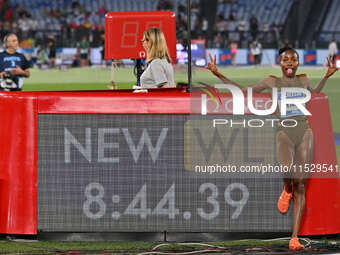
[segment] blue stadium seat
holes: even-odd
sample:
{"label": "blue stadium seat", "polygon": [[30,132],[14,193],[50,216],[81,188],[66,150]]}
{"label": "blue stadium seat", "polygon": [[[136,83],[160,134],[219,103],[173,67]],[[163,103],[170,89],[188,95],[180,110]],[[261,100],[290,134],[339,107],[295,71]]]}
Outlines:
{"label": "blue stadium seat", "polygon": [[280,0],[282,1],[274,0],[276,1],[270,0],[256,0],[258,1],[250,0],[239,0],[232,4],[228,3],[219,6],[218,13],[223,10],[225,17],[229,16],[230,12],[232,12],[237,20],[244,18],[247,22],[253,14],[257,17],[260,29],[262,29],[263,25],[265,22],[269,25],[273,23],[273,22],[278,23],[285,20],[287,16],[288,11],[290,8],[293,0]]}
{"label": "blue stadium seat", "polygon": [[340,28],[338,24],[339,24],[340,20],[340,0],[333,0],[331,4],[331,6],[324,22],[322,29],[323,32],[340,32]]}

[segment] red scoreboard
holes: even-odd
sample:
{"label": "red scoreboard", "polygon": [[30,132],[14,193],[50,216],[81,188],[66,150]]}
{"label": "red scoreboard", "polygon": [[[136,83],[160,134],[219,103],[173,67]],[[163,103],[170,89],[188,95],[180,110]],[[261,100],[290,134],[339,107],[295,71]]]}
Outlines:
{"label": "red scoreboard", "polygon": [[161,29],[165,36],[170,55],[174,63],[176,60],[176,31],[175,16],[173,12],[167,11],[152,11],[148,12],[111,12],[106,14],[105,19],[105,59],[125,59],[129,58],[134,59],[141,59],[146,58],[146,53],[141,43],[144,31],[152,27],[157,27]]}

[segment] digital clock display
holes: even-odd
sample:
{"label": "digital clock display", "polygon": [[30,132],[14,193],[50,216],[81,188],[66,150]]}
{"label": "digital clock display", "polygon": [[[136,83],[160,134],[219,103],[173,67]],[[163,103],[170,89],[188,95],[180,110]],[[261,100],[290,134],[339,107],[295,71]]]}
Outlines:
{"label": "digital clock display", "polygon": [[174,62],[176,61],[176,35],[175,14],[169,11],[157,11],[155,12],[111,12],[106,14],[105,19],[105,59],[141,59],[146,58],[146,53],[140,41],[143,37],[144,31],[152,27],[157,27],[161,29],[165,36],[170,55]]}

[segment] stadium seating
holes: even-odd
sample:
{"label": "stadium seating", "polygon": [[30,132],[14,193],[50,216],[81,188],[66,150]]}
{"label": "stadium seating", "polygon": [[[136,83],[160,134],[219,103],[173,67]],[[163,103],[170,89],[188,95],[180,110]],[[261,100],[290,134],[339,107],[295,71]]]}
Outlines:
{"label": "stadium seating", "polygon": [[[259,0],[255,1],[251,0],[239,0],[232,3],[224,3],[218,5],[218,13],[224,13],[225,17],[228,17],[232,12],[237,20],[243,19],[249,21],[250,18],[254,13],[258,19],[260,30],[263,26],[264,22],[271,24],[273,23],[278,24],[285,20],[292,2],[292,0]],[[104,7],[108,11],[149,11],[156,10],[159,0],[95,0],[78,0],[78,3],[88,12],[92,14],[96,14],[100,8]],[[26,6],[34,17],[39,21],[39,27],[46,28],[51,22],[44,17],[44,9],[50,9],[54,10],[59,9],[63,10],[71,8],[72,0],[57,0],[53,1],[41,0],[11,0],[12,6]],[[340,29],[340,16],[336,16],[335,14],[340,12],[340,0],[334,0],[333,5],[337,8],[332,8],[325,26],[330,24],[333,29]],[[181,4],[186,5],[186,0],[172,0],[174,7],[174,11],[177,12],[178,6]],[[96,15],[90,15],[90,23],[103,23],[104,19],[96,17]],[[52,19],[53,24],[57,22]],[[333,19],[334,15],[338,19]]]}
{"label": "stadium seating", "polygon": [[322,31],[326,31],[333,32],[340,31],[340,14],[339,16],[340,10],[340,0],[333,0],[330,8],[322,28]]}
{"label": "stadium seating", "polygon": [[340,0],[333,0],[330,7],[321,29],[320,38],[321,41],[323,41],[327,42],[335,38],[338,42],[340,39],[340,10]]}
{"label": "stadium seating", "polygon": [[243,19],[248,21],[252,15],[256,16],[258,20],[259,29],[261,30],[264,23],[271,24],[273,23],[278,24],[285,21],[292,3],[292,0],[282,0],[278,1],[268,0],[259,0],[255,1],[251,0],[239,0],[231,3],[220,4],[218,8],[218,13],[223,13],[226,19],[232,12],[237,21]]}

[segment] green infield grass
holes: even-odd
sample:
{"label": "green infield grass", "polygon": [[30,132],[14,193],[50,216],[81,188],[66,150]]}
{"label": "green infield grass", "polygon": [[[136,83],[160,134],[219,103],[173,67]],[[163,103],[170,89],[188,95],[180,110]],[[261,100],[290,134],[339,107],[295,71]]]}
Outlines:
{"label": "green infield grass", "polygon": [[[204,254],[197,251],[209,249],[217,251],[213,254],[242,254],[251,253],[257,251],[257,254],[270,254],[267,252],[277,252],[285,254],[291,253],[288,249],[288,239],[284,240],[244,240],[201,243],[188,243],[184,244],[170,243],[143,242],[139,241],[135,242],[98,242],[94,241],[88,242],[73,242],[25,240],[15,239],[11,241],[7,240],[0,240],[0,254],[57,254],[62,255],[105,254],[135,255],[145,252],[149,252],[156,248],[154,251],[172,252],[176,254],[199,254]],[[335,250],[340,244],[338,236],[321,240],[313,240],[305,239],[300,242],[312,245],[312,248],[308,248],[311,254],[320,254],[322,252]],[[318,247],[323,247],[324,251],[319,249],[319,253],[313,253],[313,246],[315,251]],[[212,253],[203,253],[207,255]],[[334,243],[331,246],[330,242]]]}

